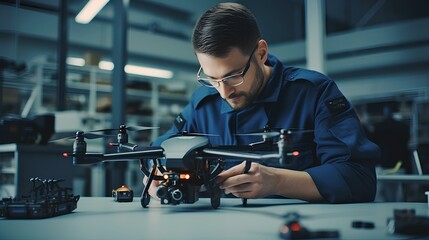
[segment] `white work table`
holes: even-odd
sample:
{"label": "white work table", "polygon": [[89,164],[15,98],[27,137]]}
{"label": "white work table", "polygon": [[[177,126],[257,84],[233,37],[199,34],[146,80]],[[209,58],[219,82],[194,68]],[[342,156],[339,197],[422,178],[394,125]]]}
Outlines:
{"label": "white work table", "polygon": [[[248,207],[241,207],[241,199],[223,198],[219,209],[212,209],[209,199],[203,198],[193,204],[171,205],[163,205],[152,199],[148,208],[142,208],[139,199],[135,198],[133,202],[125,203],[114,202],[112,198],[84,197],[79,200],[77,209],[73,213],[46,219],[22,220],[0,218],[0,239],[29,239],[34,240],[45,239],[110,239],[121,240],[144,239],[279,239],[279,228],[285,221],[283,217],[287,213],[296,212],[302,215],[301,224],[310,230],[339,230],[341,239],[403,239],[408,237],[401,235],[391,235],[387,232],[386,219],[393,216],[393,209],[415,209],[417,215],[429,216],[427,203],[369,203],[347,204],[313,204],[296,200],[284,199],[249,199]],[[351,223],[356,220],[374,222],[375,229],[356,229],[351,227]]]}

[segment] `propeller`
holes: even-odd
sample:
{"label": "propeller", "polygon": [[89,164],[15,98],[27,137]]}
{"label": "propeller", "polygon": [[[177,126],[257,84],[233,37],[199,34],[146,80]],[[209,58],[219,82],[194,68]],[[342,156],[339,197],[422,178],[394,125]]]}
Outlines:
{"label": "propeller", "polygon": [[[242,133],[234,134],[237,136],[261,136],[269,138],[271,137],[275,137],[280,135],[280,128],[279,131],[272,131],[260,132],[246,133]],[[307,133],[314,132],[314,130],[312,129],[286,129],[286,133],[289,134]]]}
{"label": "propeller", "polygon": [[55,142],[65,140],[75,139],[78,137],[82,137],[88,139],[97,139],[101,138],[117,136],[115,135],[111,135],[97,134],[89,132],[78,131],[75,135],[51,140],[48,142]]}
{"label": "propeller", "polygon": [[154,127],[136,126],[128,126],[122,125],[118,128],[113,128],[107,129],[93,130],[88,132],[105,132],[114,131],[123,130],[136,131],[140,131],[153,129],[157,129],[160,127]]}
{"label": "propeller", "polygon": [[314,129],[300,129],[290,128],[292,129],[287,129],[287,131],[291,134],[307,133],[311,133],[314,132]]}
{"label": "propeller", "polygon": [[251,133],[244,133],[234,134],[237,136],[264,136],[269,138],[272,137],[279,136],[280,134],[280,132],[276,132],[270,131],[272,132],[267,132]]}
{"label": "propeller", "polygon": [[182,136],[207,136],[218,137],[221,135],[215,134],[211,134],[201,133],[197,133],[185,131],[179,131],[181,132],[177,132],[176,134]]}

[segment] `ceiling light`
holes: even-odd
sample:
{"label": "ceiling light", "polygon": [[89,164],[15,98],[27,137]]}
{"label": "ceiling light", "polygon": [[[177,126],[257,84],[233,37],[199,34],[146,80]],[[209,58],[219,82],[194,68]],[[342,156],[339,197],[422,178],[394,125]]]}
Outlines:
{"label": "ceiling light", "polygon": [[71,57],[67,57],[66,62],[69,65],[79,66],[81,67],[85,65],[85,60],[82,58]]}
{"label": "ceiling light", "polygon": [[[127,64],[124,68],[124,69],[126,73],[139,75],[153,77],[169,79],[173,78],[173,73],[172,71],[163,69],[147,67],[132,65]],[[85,61],[83,58],[69,57],[67,59],[67,64],[77,66],[85,66]],[[114,69],[114,65],[113,63],[109,61],[101,60],[98,65],[99,69],[104,70],[110,71]]]}
{"label": "ceiling light", "polygon": [[98,13],[109,1],[110,0],[89,0],[82,10],[79,13],[75,18],[75,21],[82,24],[86,24],[90,22]]}
{"label": "ceiling light", "polygon": [[153,77],[161,78],[170,79],[173,77],[173,73],[172,71],[155,68],[145,67],[133,65],[126,65],[125,68],[125,72],[132,74],[148,76]]}
{"label": "ceiling light", "polygon": [[98,65],[99,68],[103,70],[109,70],[107,71],[113,70],[114,66],[114,64],[112,62],[108,61],[101,60]]}

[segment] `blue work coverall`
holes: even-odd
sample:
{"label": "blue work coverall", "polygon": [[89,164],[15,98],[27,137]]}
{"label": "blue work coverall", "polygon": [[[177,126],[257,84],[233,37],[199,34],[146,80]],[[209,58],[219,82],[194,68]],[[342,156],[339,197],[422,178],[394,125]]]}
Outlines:
{"label": "blue work coverall", "polygon": [[239,111],[234,111],[226,101],[222,99],[215,88],[200,87],[195,91],[188,104],[177,118],[170,130],[154,141],[151,145],[158,146],[165,140],[175,135],[180,131],[214,134],[220,135],[216,137],[208,136],[211,146],[224,145],[243,145],[263,140],[260,136],[237,136],[236,133],[248,133],[263,129],[267,125],[272,129],[288,129],[296,132],[293,137],[294,143],[293,147],[301,153],[283,168],[306,171],[312,178],[322,196],[330,203],[359,202],[373,201],[376,193],[376,177],[374,167],[376,159],[380,156],[379,147],[368,140],[352,106],[340,91],[334,81],[321,73],[309,70],[284,66],[275,56],[269,55],[266,65],[272,66],[273,70],[269,80],[262,93],[251,105]]}

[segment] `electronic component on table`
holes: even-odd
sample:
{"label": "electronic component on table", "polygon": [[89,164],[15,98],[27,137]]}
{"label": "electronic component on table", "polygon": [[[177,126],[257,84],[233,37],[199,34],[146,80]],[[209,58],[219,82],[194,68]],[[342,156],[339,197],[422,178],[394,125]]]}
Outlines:
{"label": "electronic component on table", "polygon": [[116,202],[132,202],[134,197],[133,190],[132,190],[125,185],[120,186],[122,187],[115,189],[117,190],[112,190],[112,196]]}

